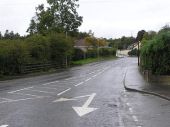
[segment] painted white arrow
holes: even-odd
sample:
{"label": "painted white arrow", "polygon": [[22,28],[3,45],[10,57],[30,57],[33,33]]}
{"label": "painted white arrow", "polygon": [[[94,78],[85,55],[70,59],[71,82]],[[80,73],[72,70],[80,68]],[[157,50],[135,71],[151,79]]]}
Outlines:
{"label": "painted white arrow", "polygon": [[96,95],[96,93],[92,93],[94,94],[91,94],[87,101],[85,103],[82,107],[72,107],[79,116],[81,117],[87,114],[96,110],[98,109],[96,108],[92,108],[88,107]]}
{"label": "painted white arrow", "polygon": [[1,125],[0,127],[8,127],[8,125]]}

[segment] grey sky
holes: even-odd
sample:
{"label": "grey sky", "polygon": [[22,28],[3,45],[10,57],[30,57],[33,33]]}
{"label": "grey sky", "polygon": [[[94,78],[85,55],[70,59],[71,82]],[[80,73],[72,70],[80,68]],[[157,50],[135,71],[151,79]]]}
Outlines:
{"label": "grey sky", "polygon": [[[134,37],[138,31],[142,29],[149,30],[158,30],[164,25],[170,22],[170,0],[79,0],[80,6],[78,10],[79,14],[84,17],[84,21],[80,29],[82,31],[87,31],[91,29],[95,34],[95,36],[100,37],[114,38],[124,36],[122,35],[129,36],[132,34]],[[7,29],[12,30],[21,34],[25,34],[25,32],[29,25],[31,19],[34,15],[35,11],[35,7],[39,4],[47,2],[44,0],[0,0],[0,31],[4,32],[6,28]]]}

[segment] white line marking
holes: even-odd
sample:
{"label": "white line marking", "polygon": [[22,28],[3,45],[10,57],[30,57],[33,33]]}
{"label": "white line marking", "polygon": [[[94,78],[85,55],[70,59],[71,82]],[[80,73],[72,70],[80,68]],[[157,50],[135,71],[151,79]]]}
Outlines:
{"label": "white line marking", "polygon": [[72,89],[70,88],[67,89],[57,94],[59,96]]}
{"label": "white line marking", "polygon": [[0,127],[8,127],[8,125],[1,125]]}
{"label": "white line marking", "polygon": [[86,82],[92,79],[93,78],[89,78],[84,81]]}
{"label": "white line marking", "polygon": [[129,108],[129,110],[132,114],[133,112],[132,108]]}
{"label": "white line marking", "polygon": [[43,97],[36,97],[34,98],[28,98],[15,100],[9,101],[0,102],[0,104],[5,103],[17,102],[21,101],[30,100],[41,98],[45,98]]}
{"label": "white line marking", "polygon": [[43,84],[41,85],[46,85],[53,84],[58,82],[60,81],[53,81],[55,82],[51,82]]}
{"label": "white line marking", "polygon": [[132,116],[134,121],[137,122],[138,122],[138,121],[137,117],[133,115],[134,116]]}
{"label": "white line marking", "polygon": [[126,103],[127,106],[130,106],[130,103]]}
{"label": "white line marking", "polygon": [[8,101],[12,101],[12,99],[4,98],[0,98],[1,99]]}
{"label": "white line marking", "polygon": [[36,97],[44,97],[46,96],[41,96],[30,94],[17,93],[12,93],[14,94],[23,95]]}
{"label": "white line marking", "polygon": [[86,95],[82,96],[75,97],[72,99],[77,99],[86,97],[90,97],[92,95]]}
{"label": "white line marking", "polygon": [[9,92],[7,93],[12,93],[10,94],[17,92],[24,90],[27,90],[32,88],[34,87],[29,87],[21,89],[14,91]]}
{"label": "white line marking", "polygon": [[75,77],[71,77],[71,78],[64,79],[66,80],[70,80],[74,78]]}
{"label": "white line marking", "polygon": [[75,84],[76,87],[81,85],[85,82],[82,82],[78,83],[76,86]]}
{"label": "white line marking", "polygon": [[91,76],[94,78],[98,75],[93,75],[95,76]]}
{"label": "white line marking", "polygon": [[39,87],[42,88],[54,90],[59,90],[57,88],[45,87]]}
{"label": "white line marking", "polygon": [[120,108],[120,104],[118,98],[117,101],[118,109],[117,107],[118,119],[119,117],[118,121],[119,119],[119,126],[121,127],[125,127],[125,126],[122,119]]}
{"label": "white line marking", "polygon": [[43,93],[49,93],[54,94],[54,92],[50,92],[37,90],[29,90],[32,91]]}

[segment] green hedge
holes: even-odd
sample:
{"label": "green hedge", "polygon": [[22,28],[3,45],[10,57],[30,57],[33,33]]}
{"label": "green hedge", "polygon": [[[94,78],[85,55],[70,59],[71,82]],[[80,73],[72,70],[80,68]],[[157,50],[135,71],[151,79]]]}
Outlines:
{"label": "green hedge", "polygon": [[57,63],[61,64],[65,62],[66,55],[67,57],[71,57],[73,48],[73,42],[74,42],[71,38],[67,37],[67,39],[64,35],[52,33],[46,36],[38,35],[36,35],[32,36],[25,39],[15,40],[0,40],[0,75],[9,75],[18,74],[22,72],[22,67],[26,64],[37,64],[50,62]]}
{"label": "green hedge", "polygon": [[142,48],[141,49],[141,66],[145,69],[149,69],[151,70],[153,74],[165,75],[169,75],[170,73],[170,32],[162,32],[158,34],[154,39],[146,41],[147,40],[143,40],[142,44],[143,44]]}

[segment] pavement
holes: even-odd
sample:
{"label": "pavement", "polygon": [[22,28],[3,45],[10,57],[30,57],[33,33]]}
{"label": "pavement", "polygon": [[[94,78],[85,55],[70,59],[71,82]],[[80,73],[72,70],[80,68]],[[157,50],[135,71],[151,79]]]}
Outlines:
{"label": "pavement", "polygon": [[170,85],[163,84],[155,82],[147,82],[142,75],[139,70],[139,67],[132,64],[132,65],[127,67],[127,70],[125,79],[125,83],[126,87],[130,88],[131,89],[138,90],[140,93],[140,91],[144,92],[143,91],[148,93],[153,94],[153,93],[159,96],[161,96],[167,98],[169,101],[170,99]]}

